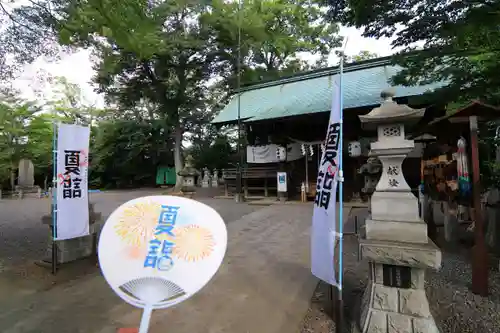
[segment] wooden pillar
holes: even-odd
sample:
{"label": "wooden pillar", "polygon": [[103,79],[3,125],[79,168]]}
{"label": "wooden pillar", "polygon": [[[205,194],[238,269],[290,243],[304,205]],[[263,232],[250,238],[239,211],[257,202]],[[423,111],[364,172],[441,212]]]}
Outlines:
{"label": "wooden pillar", "polygon": [[225,192],[225,196],[228,197],[229,195],[228,181],[226,180],[225,179],[224,186]]}
{"label": "wooden pillar", "polygon": [[474,218],[475,227],[474,232],[474,238],[475,240],[473,249],[472,272],[472,292],[484,297],[488,295],[488,252],[486,247],[484,231],[484,222],[481,209],[481,199],[479,158],[478,141],[478,125],[476,116],[469,117],[471,143],[473,192]]}
{"label": "wooden pillar", "polygon": [[246,179],[243,180],[244,186],[244,196],[247,197],[248,197],[248,180]]}
{"label": "wooden pillar", "polygon": [[433,241],[436,242],[437,238],[437,226],[435,222],[434,211],[436,207],[433,200],[429,197],[426,201],[426,205],[427,205],[424,209],[424,220],[427,224],[428,233],[428,237]]}
{"label": "wooden pillar", "polygon": [[268,181],[267,176],[264,180],[264,196],[267,197],[269,196],[268,187]]}
{"label": "wooden pillar", "polygon": [[449,243],[455,243],[457,234],[458,224],[457,214],[458,208],[455,204],[451,202],[443,202],[444,226],[444,230],[445,240]]}

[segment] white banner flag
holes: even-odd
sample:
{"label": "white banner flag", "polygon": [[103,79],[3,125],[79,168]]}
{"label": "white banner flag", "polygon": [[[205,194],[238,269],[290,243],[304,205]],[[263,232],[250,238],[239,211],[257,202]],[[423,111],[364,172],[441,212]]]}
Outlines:
{"label": "white banner flag", "polygon": [[337,215],[336,206],[336,193],[337,195],[339,157],[340,124],[341,119],[340,106],[340,88],[338,82],[334,81],[334,88],[331,111],[325,144],[325,149],[322,155],[319,168],[317,182],[317,189],[314,206],[311,235],[311,268],[312,274],[329,284],[334,286],[338,286],[335,275],[334,252],[338,236],[336,232]]}
{"label": "white banner flag", "polygon": [[82,126],[69,124],[59,124],[58,128],[57,147],[57,210],[55,239],[60,240],[69,239],[89,235],[88,187],[88,156],[89,148],[90,128]]}

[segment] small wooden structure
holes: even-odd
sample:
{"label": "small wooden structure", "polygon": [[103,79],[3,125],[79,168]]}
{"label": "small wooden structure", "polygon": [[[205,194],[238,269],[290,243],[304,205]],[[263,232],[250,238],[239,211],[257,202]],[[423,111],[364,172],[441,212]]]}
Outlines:
{"label": "small wooden structure", "polygon": [[[278,168],[277,166],[250,166],[242,168],[242,176],[243,188],[245,197],[249,197],[249,191],[252,190],[263,191],[264,197],[269,197],[269,190],[277,191],[277,182],[276,180]],[[230,189],[236,188],[237,168],[223,169],[223,175],[225,191],[225,196],[230,196]]]}
{"label": "small wooden structure", "polygon": [[468,138],[470,144],[469,148],[472,164],[472,181],[474,216],[474,243],[473,254],[472,291],[476,294],[487,297],[488,291],[488,251],[486,246],[484,230],[484,223],[481,206],[481,191],[479,161],[478,138],[478,123],[500,118],[500,108],[482,102],[475,99],[467,105],[429,123],[424,129],[427,132],[431,131],[438,135],[438,140],[448,139],[455,140],[461,135]]}

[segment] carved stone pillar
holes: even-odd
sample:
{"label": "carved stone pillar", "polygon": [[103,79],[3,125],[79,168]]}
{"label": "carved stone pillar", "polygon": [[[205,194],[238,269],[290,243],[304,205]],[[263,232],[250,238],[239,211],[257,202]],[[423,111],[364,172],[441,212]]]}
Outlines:
{"label": "carved stone pillar", "polygon": [[203,171],[202,187],[205,188],[207,188],[211,187],[211,179],[208,168],[204,168]]}
{"label": "carved stone pillar", "polygon": [[213,171],[212,183],[212,187],[216,187],[215,188],[219,186],[219,180],[218,171],[219,170],[215,169]]}
{"label": "carved stone pillar", "polygon": [[392,99],[392,94],[385,92],[382,95],[385,99],[381,106],[371,111],[368,115],[359,117],[364,127],[377,128],[378,140],[371,144],[370,156],[375,156],[382,162],[382,174],[371,199],[371,215],[366,221],[364,236],[360,240],[360,258],[368,261],[370,272],[368,285],[363,296],[359,321],[353,325],[354,331],[366,333],[439,333],[437,327],[430,311],[424,288],[425,268],[439,269],[441,262],[441,252],[427,236],[427,227],[424,221],[420,218],[417,198],[411,192],[402,172],[402,163],[407,155],[414,147],[414,141],[405,139],[405,124],[414,123],[423,116],[424,110],[414,110],[405,105],[398,105]]}

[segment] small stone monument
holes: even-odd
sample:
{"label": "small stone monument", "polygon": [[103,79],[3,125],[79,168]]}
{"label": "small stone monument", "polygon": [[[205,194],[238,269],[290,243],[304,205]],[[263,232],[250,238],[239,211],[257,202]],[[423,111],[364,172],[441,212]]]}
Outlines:
{"label": "small stone monument", "polygon": [[26,194],[37,193],[37,197],[38,195],[39,187],[34,185],[34,166],[31,160],[27,159],[20,159],[18,166],[18,180],[17,185],[15,188],[18,198],[22,199]]}
{"label": "small stone monument", "polygon": [[203,170],[203,174],[202,185],[203,188],[210,188],[211,186],[211,179],[208,168],[205,167]]}
{"label": "small stone monument", "polygon": [[187,193],[192,194],[196,191],[196,183],[195,181],[197,176],[200,176],[200,172],[192,166],[193,161],[193,157],[191,155],[187,155],[185,162],[185,167],[180,171],[178,173],[179,176],[182,176],[183,180],[181,191],[185,194]]}
{"label": "small stone monument", "polygon": [[34,187],[34,166],[31,160],[27,159],[22,159],[19,161],[18,170],[19,174],[18,175],[18,186],[23,187]]}
{"label": "small stone monument", "polygon": [[405,158],[414,148],[414,141],[405,139],[405,125],[415,124],[424,115],[424,110],[413,109],[405,105],[399,105],[392,100],[393,93],[385,91],[381,95],[384,100],[380,107],[373,109],[369,114],[359,117],[364,128],[376,128],[378,133],[378,141],[372,143],[370,155],[378,157],[382,164],[382,174],[371,199],[371,215],[367,220],[359,244],[360,258],[369,262],[370,272],[370,279],[362,299],[360,320],[352,326],[355,332],[370,333],[440,333],[430,312],[428,300],[424,288],[424,276],[426,268],[440,269],[441,261],[441,250],[427,237],[427,224],[420,219],[417,199],[412,193],[402,173],[402,163]]}
{"label": "small stone monument", "polygon": [[213,171],[212,183],[212,187],[213,187],[217,188],[219,185],[219,180],[218,171],[219,170],[215,169]]}

